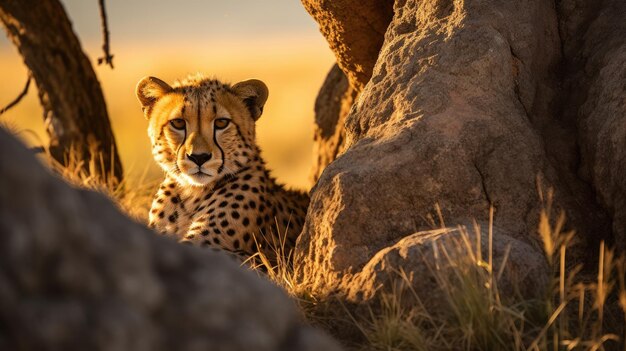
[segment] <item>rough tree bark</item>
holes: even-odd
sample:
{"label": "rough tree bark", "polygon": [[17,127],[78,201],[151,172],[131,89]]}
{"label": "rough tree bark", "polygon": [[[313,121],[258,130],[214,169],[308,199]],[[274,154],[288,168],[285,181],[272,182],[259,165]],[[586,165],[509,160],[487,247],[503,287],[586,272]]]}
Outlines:
{"label": "rough tree bark", "polygon": [[[97,173],[92,175],[105,179],[122,179],[123,171],[112,132],[102,91],[94,71],[78,40],[62,5],[58,0],[0,0],[0,20],[3,24],[10,39],[16,46],[36,82],[42,107],[44,111],[44,122],[50,138],[49,150],[56,160],[65,165],[70,149],[74,152],[86,172]],[[96,167],[89,168],[90,160],[95,161]],[[97,155],[96,159],[91,159],[92,155]]]}

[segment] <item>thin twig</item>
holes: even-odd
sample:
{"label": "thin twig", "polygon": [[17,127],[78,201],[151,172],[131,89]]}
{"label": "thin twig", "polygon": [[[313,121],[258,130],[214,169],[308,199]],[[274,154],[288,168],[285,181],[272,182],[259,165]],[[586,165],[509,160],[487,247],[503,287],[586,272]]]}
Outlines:
{"label": "thin twig", "polygon": [[105,6],[105,0],[99,0],[99,3],[101,22],[103,38],[103,46],[102,46],[104,53],[103,57],[98,58],[98,64],[107,63],[112,69],[114,68],[113,63],[113,56],[110,52],[110,42],[108,26],[108,21]]}
{"label": "thin twig", "polygon": [[27,95],[32,78],[32,76],[29,72],[27,81],[21,93],[11,102],[5,107],[0,110],[0,115],[4,114],[7,111],[16,105],[21,101],[23,97]]}

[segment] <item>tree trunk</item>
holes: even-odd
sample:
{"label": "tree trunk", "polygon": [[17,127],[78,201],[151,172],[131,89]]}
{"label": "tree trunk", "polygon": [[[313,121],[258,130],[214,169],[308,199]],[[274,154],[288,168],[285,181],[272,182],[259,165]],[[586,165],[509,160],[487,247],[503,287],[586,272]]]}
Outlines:
{"label": "tree trunk", "polygon": [[101,88],[88,58],[84,53],[61,3],[57,0],[0,0],[0,17],[8,36],[18,49],[37,84],[40,99],[44,112],[44,122],[50,137],[50,153],[58,161],[65,165],[71,157],[87,173],[105,180],[122,180],[123,173]]}

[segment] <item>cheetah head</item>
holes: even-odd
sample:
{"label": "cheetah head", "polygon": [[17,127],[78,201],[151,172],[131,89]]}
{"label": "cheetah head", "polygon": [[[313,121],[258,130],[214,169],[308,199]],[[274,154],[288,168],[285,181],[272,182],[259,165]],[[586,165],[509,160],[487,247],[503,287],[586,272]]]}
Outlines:
{"label": "cheetah head", "polygon": [[237,172],[257,156],[255,140],[255,123],[261,115],[268,96],[268,90],[265,84],[258,80],[247,80],[231,86],[218,81],[197,76],[188,78],[171,86],[156,77],[145,77],[137,85],[136,94],[142,106],[143,112],[149,123],[148,132],[151,141],[153,155],[157,163],[183,186],[210,186],[223,177]]}

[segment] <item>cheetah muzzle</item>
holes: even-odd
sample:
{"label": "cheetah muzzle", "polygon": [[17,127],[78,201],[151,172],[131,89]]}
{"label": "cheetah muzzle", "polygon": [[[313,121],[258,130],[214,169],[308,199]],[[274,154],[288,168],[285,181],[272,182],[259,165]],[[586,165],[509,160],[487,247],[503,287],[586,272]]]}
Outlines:
{"label": "cheetah muzzle", "polygon": [[259,80],[248,80],[231,86],[202,76],[193,76],[171,86],[158,78],[146,77],[137,84],[136,93],[149,124],[148,129],[154,159],[165,172],[166,176],[154,198],[149,218],[149,225],[159,232],[174,236],[182,242],[221,249],[238,254],[245,258],[260,252],[274,260],[280,246],[289,253],[302,229],[309,200],[306,194],[285,189],[270,176],[256,144],[255,123],[261,116],[268,94],[267,86]]}

